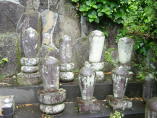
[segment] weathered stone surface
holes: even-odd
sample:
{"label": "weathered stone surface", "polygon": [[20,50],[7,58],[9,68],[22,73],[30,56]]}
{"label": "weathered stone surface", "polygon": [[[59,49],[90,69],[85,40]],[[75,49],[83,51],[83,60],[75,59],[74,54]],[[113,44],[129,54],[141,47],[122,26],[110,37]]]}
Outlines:
{"label": "weathered stone surface", "polygon": [[19,73],[17,76],[17,81],[19,85],[34,85],[42,83],[41,82],[41,76],[39,72],[35,73],[29,73],[31,74],[27,73]]}
{"label": "weathered stone surface", "polygon": [[40,46],[40,42],[39,35],[36,31],[36,30],[31,27],[29,28],[28,28],[23,32],[21,41],[22,43],[22,50],[24,54],[25,57],[30,58],[34,58],[36,57]]}
{"label": "weathered stone surface", "polygon": [[127,68],[124,66],[121,66],[117,67],[117,68],[113,70],[112,74],[113,86],[113,93],[115,98],[121,98],[121,100],[124,96],[128,80],[130,78],[130,74],[129,73],[128,68]]}
{"label": "weathered stone surface", "polygon": [[41,69],[43,84],[45,85],[43,85],[45,90],[54,89],[59,89],[59,61],[55,58],[51,56],[47,56],[49,57],[46,57],[44,62],[42,66],[42,69]]}
{"label": "weathered stone surface", "polygon": [[40,103],[44,104],[51,105],[59,104],[64,102],[66,98],[66,90],[64,89],[60,89],[56,90],[48,91],[48,92],[43,90],[39,91],[38,100],[39,98]]}
{"label": "weathered stone surface", "polygon": [[124,111],[126,109],[131,109],[132,107],[132,101],[129,101],[127,98],[121,99],[114,98],[112,95],[108,95],[110,96],[107,96],[107,100],[109,104],[113,109],[114,110],[123,110]]}
{"label": "weathered stone surface", "polygon": [[43,25],[42,34],[42,44],[47,45],[55,46],[54,45],[53,40],[53,36],[55,28],[58,22],[58,14],[49,10],[45,10],[41,13],[42,21],[42,27]]}
{"label": "weathered stone surface", "polygon": [[96,74],[95,77],[96,81],[104,81],[105,77],[104,79],[104,72],[102,71],[96,71],[95,74]]}
{"label": "weathered stone surface", "polygon": [[60,80],[63,82],[69,82],[74,80],[74,73],[72,72],[60,72]]}
{"label": "weathered stone surface", "polygon": [[[42,26],[41,17],[39,13],[35,11],[30,11],[32,12],[27,12],[23,13],[23,14],[19,20],[17,26],[17,32],[21,34],[22,36],[22,34],[27,28],[31,27],[36,30],[38,34],[39,34],[41,34]],[[39,36],[39,40],[40,39],[40,35]],[[41,44],[41,39],[40,42]]]}
{"label": "weathered stone surface", "polygon": [[64,64],[60,64],[60,71],[72,71],[75,67],[74,63],[62,63]]}
{"label": "weathered stone surface", "polygon": [[41,59],[37,58],[27,58],[23,57],[22,59],[21,57],[20,63],[21,61],[21,65],[26,66],[35,66],[39,64],[39,60]]}
{"label": "weathered stone surface", "polygon": [[24,6],[23,6],[18,2],[20,1],[6,0],[1,0],[0,3],[0,19],[1,17],[0,22],[0,30],[1,34],[3,31],[3,33],[8,32],[15,32],[16,28],[16,25],[21,16],[24,11]]}
{"label": "weathered stone surface", "polygon": [[86,112],[90,113],[88,112],[92,113],[101,112],[103,109],[103,103],[99,101],[94,98],[90,100],[86,101],[87,100],[82,100],[81,98],[77,98],[78,108],[79,108],[78,111],[84,113],[82,112]]}
{"label": "weathered stone surface", "polygon": [[60,53],[60,59],[61,63],[71,63],[72,61],[72,55],[73,57],[72,50],[72,42],[71,38],[67,35],[64,35],[60,44],[60,51],[59,49]]}
{"label": "weathered stone surface", "polygon": [[59,15],[59,17],[57,25],[55,29],[54,36],[53,38],[55,39],[54,41],[57,47],[59,47],[59,43],[62,38],[65,34],[71,37],[72,41],[72,43],[73,45],[76,40],[77,39],[81,36],[80,31],[80,23],[79,19],[73,19],[67,16],[61,15]]}
{"label": "weathered stone surface", "polygon": [[81,91],[81,95],[83,100],[91,100],[93,97],[94,90],[95,84],[95,73],[93,69],[92,69],[90,64],[87,62],[86,62],[84,67],[80,70],[79,79],[79,86]]}
{"label": "weathered stone surface", "polygon": [[91,66],[93,70],[98,71],[103,70],[104,66],[104,62],[100,62],[96,63],[91,63]]}
{"label": "weathered stone surface", "polygon": [[22,72],[27,73],[34,73],[38,71],[39,69],[39,67],[37,66],[22,66],[21,69]]}
{"label": "weathered stone surface", "polygon": [[132,39],[125,37],[120,39],[119,40],[118,45],[118,49],[119,59],[120,63],[125,64],[129,63],[131,61],[131,57],[132,55],[134,42],[133,39]]}
{"label": "weathered stone surface", "polygon": [[38,56],[40,59],[42,64],[44,61],[45,57],[50,56],[57,58],[59,58],[59,51],[56,47],[52,46],[42,45],[40,49],[39,50]]}
{"label": "weathered stone surface", "polygon": [[89,57],[89,40],[86,38],[79,38],[73,46],[73,53],[74,57],[73,55],[73,61],[75,64],[75,68],[76,68],[80,69],[83,65],[84,66],[85,61],[87,61]]}
{"label": "weathered stone surface", "polygon": [[104,46],[105,38],[104,34],[103,33],[103,32],[96,30],[92,32],[91,33],[89,36],[90,48],[89,57],[89,61],[92,62],[100,62],[101,60],[101,58]]}
{"label": "weathered stone surface", "polygon": [[48,114],[56,114],[60,113],[64,110],[65,106],[65,105],[63,102],[62,104],[52,105],[47,105],[41,104],[40,106],[40,110],[45,113]]}
{"label": "weathered stone surface", "polygon": [[18,60],[19,62],[20,54],[18,44],[19,43],[19,39],[16,33],[4,33],[0,34],[0,61],[3,58],[8,58],[8,62],[4,64],[3,63],[0,67],[0,73],[5,75],[7,76],[11,76],[15,74],[19,69]]}

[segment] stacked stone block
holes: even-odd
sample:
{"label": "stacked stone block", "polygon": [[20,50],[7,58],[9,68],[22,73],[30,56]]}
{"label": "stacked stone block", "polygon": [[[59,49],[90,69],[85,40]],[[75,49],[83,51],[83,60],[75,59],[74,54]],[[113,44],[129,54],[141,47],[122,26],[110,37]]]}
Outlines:
{"label": "stacked stone block", "polygon": [[44,62],[42,66],[42,76],[44,89],[39,91],[38,94],[38,98],[41,104],[40,105],[40,110],[45,113],[48,114],[57,114],[63,111],[65,107],[64,100],[65,102],[66,96],[66,90],[59,88],[59,65],[58,67],[59,61],[57,59],[51,56],[47,56],[49,57],[46,57]]}
{"label": "stacked stone block", "polygon": [[90,47],[89,56],[89,61],[91,64],[93,69],[96,73],[96,81],[103,81],[104,79],[104,74],[103,70],[104,66],[104,62],[101,62],[101,59],[104,46],[105,38],[102,32],[101,32],[97,30],[96,30],[92,32],[91,33],[89,36]]}

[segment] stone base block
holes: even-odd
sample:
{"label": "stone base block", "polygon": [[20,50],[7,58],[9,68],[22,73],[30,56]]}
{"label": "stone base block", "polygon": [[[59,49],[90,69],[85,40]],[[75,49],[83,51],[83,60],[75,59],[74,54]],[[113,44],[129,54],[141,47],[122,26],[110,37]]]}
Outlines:
{"label": "stone base block", "polygon": [[102,71],[96,71],[96,81],[99,82],[104,81],[104,72]]}
{"label": "stone base block", "polygon": [[42,81],[40,77],[41,77],[39,72],[35,73],[29,73],[31,74],[27,73],[22,73],[22,72],[18,74],[17,77],[17,81],[19,85],[36,85],[41,83]]}
{"label": "stone base block", "polygon": [[47,105],[41,104],[40,106],[40,110],[45,113],[48,114],[52,114],[52,115],[60,113],[65,109],[65,105],[63,102],[62,104],[52,105]]}
{"label": "stone base block", "polygon": [[61,64],[60,67],[60,71],[64,72],[71,71],[73,70],[75,66],[74,63],[64,63],[66,64]]}
{"label": "stone base block", "polygon": [[21,65],[26,66],[35,66],[39,64],[39,58],[27,58],[23,57],[22,59],[21,57],[20,63],[21,61]]}
{"label": "stone base block", "polygon": [[72,72],[60,72],[60,80],[63,82],[70,82],[74,80],[74,73]]}
{"label": "stone base block", "polygon": [[79,112],[88,112],[92,113],[101,112],[103,108],[103,106],[102,102],[101,102],[94,98],[91,100],[85,101],[87,100],[82,100],[82,99],[78,97],[77,99],[78,109]]}
{"label": "stone base block", "polygon": [[65,101],[66,97],[66,90],[61,88],[62,89],[54,90],[50,91],[49,89],[49,91],[41,90],[38,91],[38,97],[39,101],[43,104],[52,105],[62,103]]}
{"label": "stone base block", "polygon": [[132,102],[131,101],[126,98],[128,97],[126,97],[122,99],[114,98],[114,96],[110,95],[108,96],[107,97],[107,101],[109,105],[114,109],[112,110],[120,110],[131,109],[132,107]]}
{"label": "stone base block", "polygon": [[104,62],[100,62],[96,63],[91,63],[91,66],[94,71],[99,71],[103,70],[104,66]]}
{"label": "stone base block", "polygon": [[22,72],[27,73],[34,73],[38,71],[39,69],[39,67],[37,66],[22,66],[21,69]]}

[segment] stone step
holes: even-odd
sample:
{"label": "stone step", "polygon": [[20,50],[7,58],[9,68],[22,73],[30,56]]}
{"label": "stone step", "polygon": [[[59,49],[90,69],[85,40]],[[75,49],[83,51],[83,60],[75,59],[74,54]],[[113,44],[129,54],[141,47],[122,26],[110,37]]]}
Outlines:
{"label": "stone step", "polygon": [[[40,86],[27,86],[9,87],[0,87],[0,95],[15,95],[15,102],[18,104],[25,104],[38,103],[37,96],[37,91],[42,88],[42,85],[38,85]],[[112,93],[112,82],[110,81],[106,81],[102,83],[96,83],[94,94],[94,95],[97,99],[101,100],[105,99],[107,95],[111,95]],[[80,97],[81,94],[80,93],[79,87],[77,83],[78,82],[71,82],[69,83],[62,83],[60,87],[66,89],[67,93],[67,97],[66,101],[68,102],[72,102],[76,100],[77,97]],[[131,97],[141,97],[142,95],[142,89],[143,83],[141,82],[129,82],[127,88],[126,92],[126,96]]]}
{"label": "stone step", "polygon": [[[111,108],[107,107],[106,108],[103,112],[97,113],[78,113],[77,108],[77,107],[76,103],[72,102],[67,102],[66,105],[65,110],[60,114],[53,117],[54,116],[47,117],[50,118],[108,118],[111,112]],[[26,106],[20,108],[19,106],[16,110],[14,118],[41,118],[42,114],[39,109],[39,105],[38,104],[34,104],[36,105]],[[144,104],[141,102],[134,101],[133,104],[133,108],[131,110],[127,110],[124,112],[125,116],[124,118],[144,118]]]}

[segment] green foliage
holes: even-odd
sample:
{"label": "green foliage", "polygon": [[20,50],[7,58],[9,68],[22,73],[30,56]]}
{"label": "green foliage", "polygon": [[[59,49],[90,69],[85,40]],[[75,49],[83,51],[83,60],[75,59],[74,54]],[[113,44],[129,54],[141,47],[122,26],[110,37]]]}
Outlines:
{"label": "green foliage", "polygon": [[113,65],[114,65],[118,64],[113,60],[112,56],[112,52],[116,49],[114,48],[108,48],[105,52],[104,57],[105,61]]}
{"label": "green foliage", "polygon": [[120,112],[116,111],[112,114],[111,114],[109,118],[122,118],[123,116],[124,115]]}
{"label": "green foliage", "polygon": [[[149,51],[152,50],[153,54],[150,59],[154,64],[156,62],[157,52],[157,45],[156,41],[157,37],[157,1],[155,0],[73,0],[71,1],[75,3],[78,10],[83,16],[86,16],[89,22],[94,22],[99,23],[100,28],[102,24],[106,18],[109,19],[113,22],[120,25],[122,27],[120,27],[118,32],[117,39],[124,37],[129,37],[135,39],[135,45],[134,49],[135,51],[135,55],[138,60],[139,61],[135,60],[136,63],[134,67],[138,68],[138,73],[136,73],[138,78],[144,78],[146,73],[145,72],[153,71],[154,73],[154,69],[150,68],[147,67],[144,60],[143,59],[147,57]],[[110,63],[110,58],[109,53],[107,53],[107,57],[105,57]],[[105,34],[108,35],[107,31],[103,31],[107,33]]]}
{"label": "green foliage", "polygon": [[2,58],[0,61],[0,65],[2,65],[8,62],[8,58]]}

